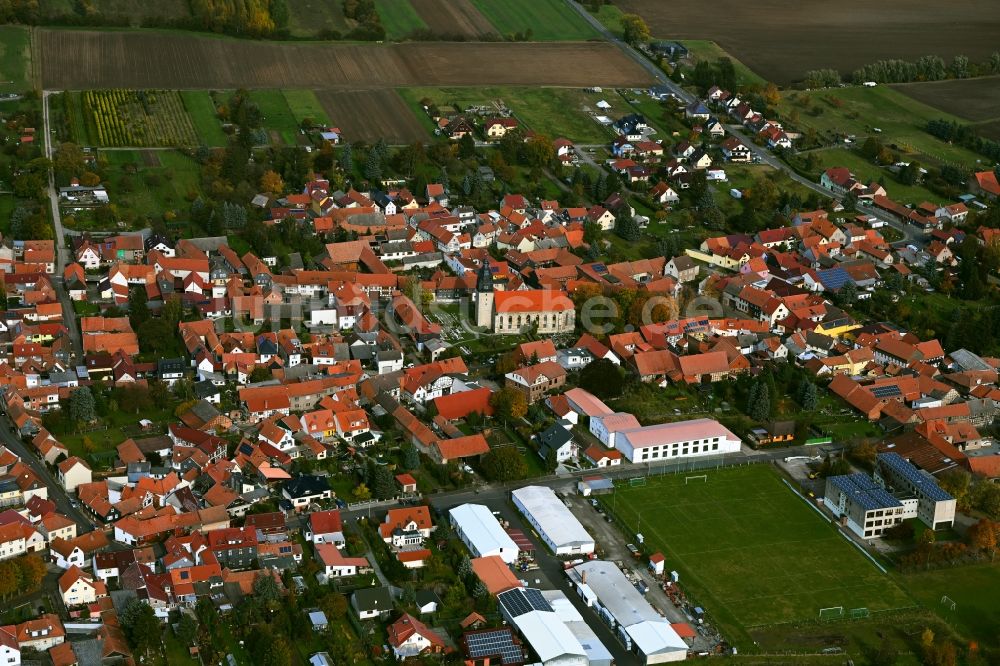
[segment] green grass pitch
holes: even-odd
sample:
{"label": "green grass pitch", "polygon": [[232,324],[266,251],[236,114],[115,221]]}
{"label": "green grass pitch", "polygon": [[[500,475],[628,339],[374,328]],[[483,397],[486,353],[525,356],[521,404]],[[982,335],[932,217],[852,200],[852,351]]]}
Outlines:
{"label": "green grass pitch", "polygon": [[841,606],[846,610],[865,607],[873,611],[914,606],[909,596],[784,484],[775,471],[765,465],[754,466],[706,472],[707,481],[693,479],[685,485],[685,474],[650,478],[645,487],[628,487],[627,482],[617,486],[614,495],[603,498],[633,536],[636,531],[644,535],[646,552],[661,551],[666,556],[666,571],[678,570],[682,585],[730,639],[748,639],[748,627],[817,619],[821,608]]}

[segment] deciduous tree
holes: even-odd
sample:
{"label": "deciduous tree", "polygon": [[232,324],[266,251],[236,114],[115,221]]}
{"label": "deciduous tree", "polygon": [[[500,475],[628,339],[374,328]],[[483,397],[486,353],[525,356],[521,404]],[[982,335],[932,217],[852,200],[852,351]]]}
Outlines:
{"label": "deciduous tree", "polygon": [[493,449],[483,457],[482,462],[483,471],[490,480],[504,482],[526,478],[528,471],[527,465],[521,453],[512,445]]}
{"label": "deciduous tree", "polygon": [[634,14],[623,14],[620,20],[623,30],[623,40],[632,46],[647,42],[651,39],[651,34],[648,26],[645,21],[641,16]]}

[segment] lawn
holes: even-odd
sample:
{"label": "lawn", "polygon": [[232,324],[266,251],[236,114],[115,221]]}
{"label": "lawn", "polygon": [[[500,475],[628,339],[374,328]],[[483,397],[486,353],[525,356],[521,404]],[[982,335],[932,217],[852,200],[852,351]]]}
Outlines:
{"label": "lawn", "polygon": [[341,0],[286,0],[289,13],[288,27],[292,35],[296,37],[309,37],[314,36],[323,31],[334,30],[343,34],[351,30],[343,13],[343,4]]}
{"label": "lawn", "polygon": [[931,107],[888,87],[880,86],[874,88],[854,87],[808,91],[785,92],[778,107],[781,119],[799,131],[813,130],[823,139],[839,143],[844,135],[854,135],[856,144],[862,144],[868,136],[875,136],[887,146],[895,145],[900,152],[910,154],[920,161],[924,155],[934,161],[972,167],[982,158],[965,148],[938,140],[923,130],[928,120],[943,119],[965,123],[960,119]]}
{"label": "lawn", "polygon": [[712,62],[721,58],[729,58],[734,66],[738,84],[744,86],[765,85],[767,81],[725,50],[715,42],[710,40],[683,40],[679,42],[688,49],[692,65],[704,59]]}
{"label": "lawn", "polygon": [[288,106],[297,123],[301,125],[303,120],[309,119],[318,124],[326,124],[330,122],[325,110],[312,90],[300,89],[282,90]]}
{"label": "lawn", "polygon": [[[419,102],[426,97],[432,99],[444,113],[446,106],[457,105],[460,111],[470,105],[490,105],[496,100],[502,100],[515,116],[530,129],[553,138],[565,137],[576,142],[586,144],[607,144],[611,139],[611,133],[591,117],[588,112],[597,110],[595,104],[609,95],[590,94],[578,89],[559,88],[412,88],[400,89],[400,94],[412,107],[419,118],[430,120]],[[612,93],[610,97],[613,104],[617,98]],[[620,105],[624,113],[625,105],[623,101]]]}
{"label": "lawn", "polygon": [[278,90],[256,90],[249,93],[250,99],[258,105],[263,117],[263,126],[269,131],[273,142],[277,135],[286,145],[296,145],[299,129],[298,123],[284,95]]}
{"label": "lawn", "polygon": [[385,29],[387,38],[396,40],[405,38],[416,29],[427,29],[427,25],[419,15],[408,0],[375,0],[376,8],[382,23]]}
{"label": "lawn", "polygon": [[228,137],[222,129],[221,122],[218,117],[214,101],[209,93],[205,91],[182,91],[181,96],[184,106],[192,120],[199,140],[205,145],[212,146],[225,146],[228,142]]}
{"label": "lawn", "polygon": [[29,33],[26,27],[6,25],[0,27],[0,94],[24,91],[32,87],[30,80],[30,54]]}
{"label": "lawn", "polygon": [[[139,218],[161,216],[166,210],[177,209],[180,217],[185,215],[192,200],[200,193],[200,178],[198,164],[194,159],[179,151],[155,151],[159,166],[145,166],[141,151],[116,151],[102,151],[101,156],[108,161],[105,180],[111,198],[122,209],[131,209]],[[132,164],[138,170],[127,178],[127,184],[122,182],[126,172],[132,170]]]}
{"label": "lawn", "polygon": [[757,465],[707,472],[707,481],[690,480],[684,475],[649,478],[646,487],[619,486],[604,502],[623,522],[630,534],[643,533],[647,552],[662,551],[667,557],[667,570],[678,570],[681,584],[721,630],[742,649],[750,639],[748,631],[753,627],[817,619],[821,608],[843,606],[845,613],[860,607],[875,611],[913,606],[913,602],[904,591],[855,549],[834,527],[789,490],[769,466]]}
{"label": "lawn", "polygon": [[[996,590],[1000,585],[1000,564],[982,564],[906,575],[901,577],[902,584],[922,603],[949,623],[955,625],[966,637],[989,647],[1000,647],[997,630],[1000,625],[1000,604],[994,596],[983,593],[987,590]],[[941,603],[945,595],[956,603],[955,610]]]}
{"label": "lawn", "polygon": [[817,181],[824,170],[830,167],[848,167],[856,178],[866,183],[872,181],[882,181],[890,197],[904,204],[917,204],[927,201],[940,201],[940,197],[921,185],[905,185],[897,181],[891,173],[884,169],[873,164],[857,153],[847,148],[832,148],[812,152],[819,160],[820,168],[815,174],[811,174]]}
{"label": "lawn", "polygon": [[479,10],[496,28],[498,32],[504,35],[519,33],[525,36],[530,30],[530,40],[539,41],[570,41],[587,40],[599,36],[585,19],[563,0],[471,0]]}

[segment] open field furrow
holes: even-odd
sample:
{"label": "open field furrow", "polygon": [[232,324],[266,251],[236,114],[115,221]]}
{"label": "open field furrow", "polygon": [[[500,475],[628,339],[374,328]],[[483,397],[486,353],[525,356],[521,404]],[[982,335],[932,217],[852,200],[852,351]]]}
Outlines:
{"label": "open field furrow", "polygon": [[894,86],[895,89],[927,105],[970,121],[986,121],[1000,118],[1000,76],[906,84]]}
{"label": "open field furrow", "polygon": [[151,31],[100,32],[67,30],[41,30],[43,85],[49,89],[145,88],[150,87],[188,89],[306,87],[328,89],[386,88],[413,85],[461,85],[636,86],[650,83],[649,75],[612,45],[601,43],[414,43],[391,45],[262,43]]}
{"label": "open field furrow", "polygon": [[615,4],[628,13],[637,13],[646,19],[655,37],[677,39],[711,39],[766,79],[784,83],[802,79],[806,71],[819,68],[835,68],[846,74],[863,65],[880,59],[897,58],[914,60],[923,55],[933,54],[948,58],[962,53],[974,61],[986,60],[997,47],[1000,30],[1000,4],[993,0],[953,0],[945,5],[934,0],[910,0],[905,3],[874,3],[863,0],[848,0],[841,2],[766,0],[752,3],[730,0],[708,3],[701,0],[616,0]]}
{"label": "open field furrow", "polygon": [[496,28],[489,22],[469,0],[411,0],[411,4],[427,25],[433,32],[446,35],[459,35],[467,37],[474,37],[497,32]]}
{"label": "open field furrow", "polygon": [[381,138],[390,143],[406,143],[429,139],[428,132],[397,92],[393,90],[383,89],[379,90],[335,91],[319,91],[317,96],[332,124],[338,126],[349,141],[360,140],[374,142]]}

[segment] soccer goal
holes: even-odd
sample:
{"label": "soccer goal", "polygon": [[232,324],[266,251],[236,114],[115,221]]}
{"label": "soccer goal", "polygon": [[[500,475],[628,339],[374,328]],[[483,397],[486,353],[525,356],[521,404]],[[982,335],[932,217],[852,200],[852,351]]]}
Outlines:
{"label": "soccer goal", "polygon": [[868,608],[862,607],[864,608],[860,608],[850,609],[849,616],[851,620],[864,619],[870,617],[870,612]]}
{"label": "soccer goal", "polygon": [[642,487],[646,486],[647,478],[645,477],[635,477],[629,479],[629,483],[630,487]]}
{"label": "soccer goal", "polygon": [[844,608],[842,606],[838,607],[821,608],[819,611],[819,620],[823,621],[826,620],[834,620],[842,618],[844,614]]}
{"label": "soccer goal", "polygon": [[707,474],[701,475],[685,476],[685,485],[687,485],[692,481],[698,481],[707,482]]}
{"label": "soccer goal", "polygon": [[957,605],[955,601],[946,595],[941,598],[940,603],[950,610],[952,611],[956,610]]}

